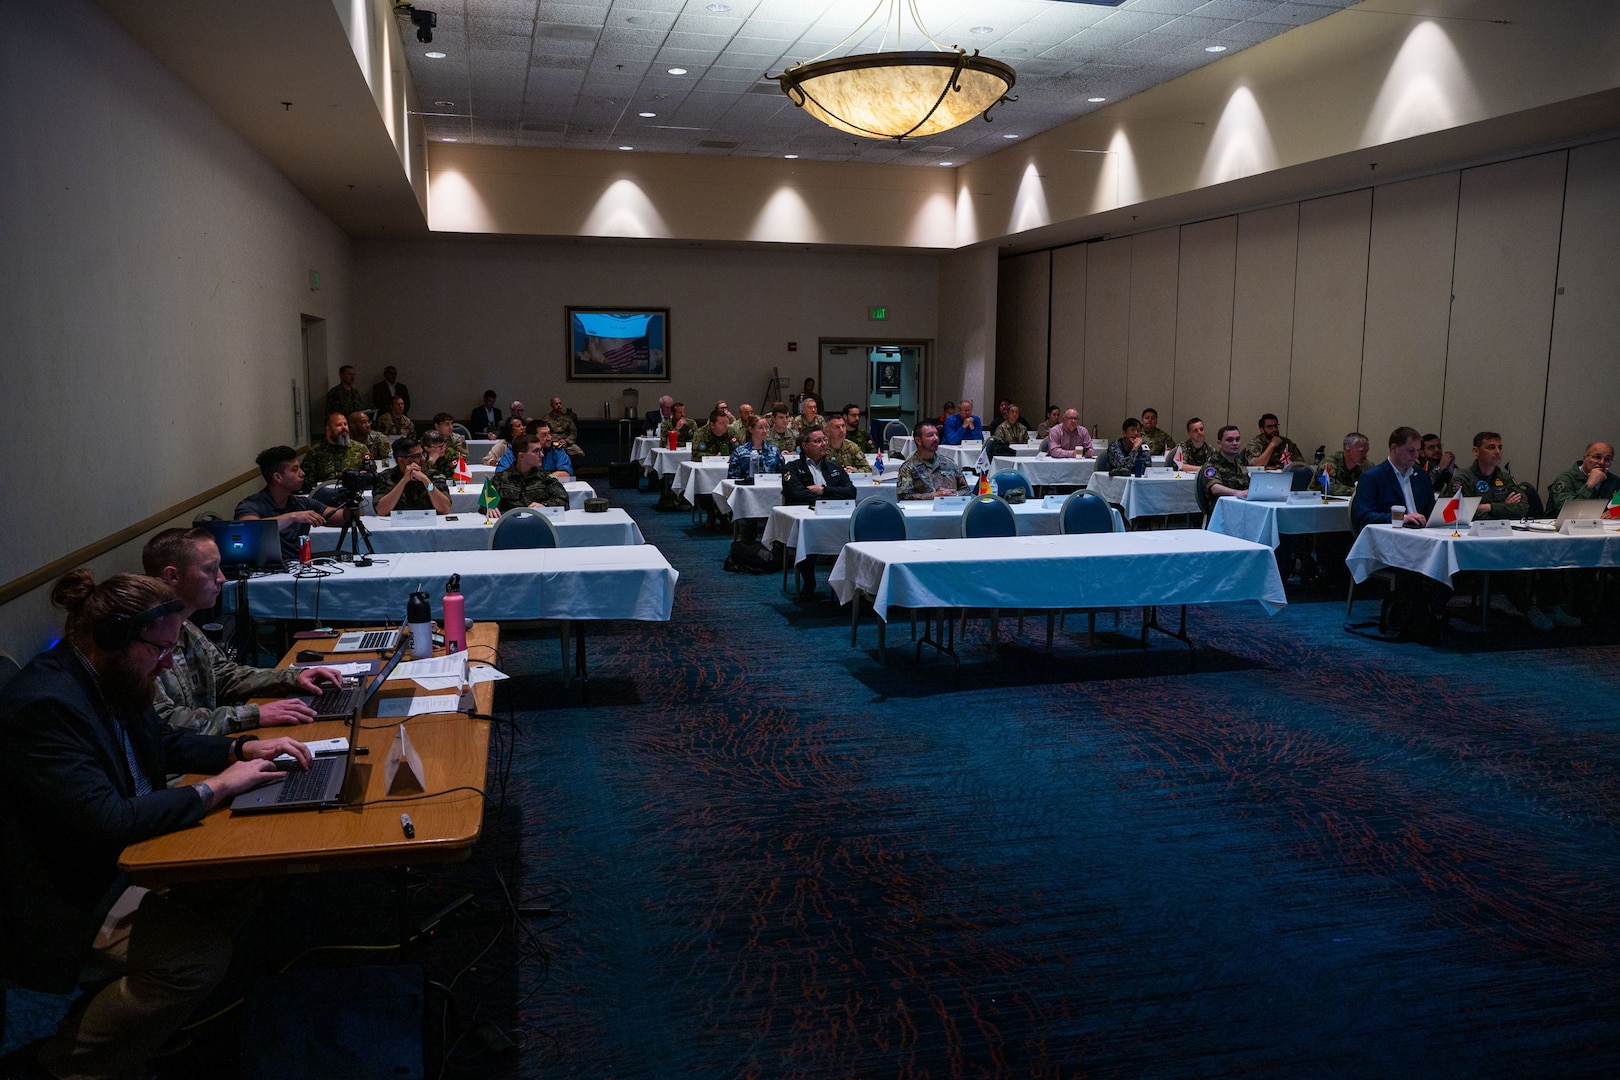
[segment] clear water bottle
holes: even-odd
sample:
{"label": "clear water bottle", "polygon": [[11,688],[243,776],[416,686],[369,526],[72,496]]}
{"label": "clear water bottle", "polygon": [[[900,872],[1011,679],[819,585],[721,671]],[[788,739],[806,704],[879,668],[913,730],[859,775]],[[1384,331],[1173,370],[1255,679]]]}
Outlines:
{"label": "clear water bottle", "polygon": [[755,478],[759,475],[762,465],[762,457],[761,453],[758,449],[750,450],[749,459],[749,474],[750,478]]}

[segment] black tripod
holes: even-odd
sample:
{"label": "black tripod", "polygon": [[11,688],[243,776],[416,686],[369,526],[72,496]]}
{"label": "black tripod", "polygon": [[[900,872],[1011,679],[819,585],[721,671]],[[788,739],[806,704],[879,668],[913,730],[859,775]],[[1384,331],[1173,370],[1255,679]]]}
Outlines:
{"label": "black tripod", "polygon": [[[371,555],[375,554],[370,531],[361,519],[360,509],[361,497],[359,493],[347,494],[343,507],[344,521],[334,551],[341,558],[347,538],[350,557],[354,565],[363,567],[372,565]],[[366,554],[362,555],[359,548],[363,542]]]}

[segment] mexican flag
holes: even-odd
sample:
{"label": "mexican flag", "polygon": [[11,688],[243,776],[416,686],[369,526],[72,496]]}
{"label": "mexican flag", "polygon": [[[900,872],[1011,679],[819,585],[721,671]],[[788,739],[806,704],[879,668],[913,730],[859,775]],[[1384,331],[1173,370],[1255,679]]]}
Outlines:
{"label": "mexican flag", "polygon": [[1613,519],[1620,518],[1620,491],[1617,491],[1606,508],[1603,516],[1608,519]]}

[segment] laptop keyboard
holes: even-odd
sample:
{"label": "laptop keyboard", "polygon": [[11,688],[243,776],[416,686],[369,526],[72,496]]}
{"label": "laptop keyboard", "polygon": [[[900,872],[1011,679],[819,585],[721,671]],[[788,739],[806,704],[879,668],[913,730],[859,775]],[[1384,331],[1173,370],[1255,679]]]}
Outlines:
{"label": "laptop keyboard", "polygon": [[313,760],[308,770],[289,768],[276,799],[276,803],[283,803],[316,799],[322,795],[332,770],[342,758],[334,757],[318,757]]}
{"label": "laptop keyboard", "polygon": [[340,688],[332,688],[324,691],[310,701],[310,706],[319,717],[348,716],[359,704],[362,691],[359,686],[348,686]]}
{"label": "laptop keyboard", "polygon": [[393,630],[381,630],[364,632],[355,651],[382,651],[392,647],[397,631]]}

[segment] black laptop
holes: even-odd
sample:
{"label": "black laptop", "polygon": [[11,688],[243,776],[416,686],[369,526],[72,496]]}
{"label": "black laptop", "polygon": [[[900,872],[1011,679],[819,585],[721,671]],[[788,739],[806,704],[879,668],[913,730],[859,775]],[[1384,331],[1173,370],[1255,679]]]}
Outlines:
{"label": "black laptop", "polygon": [[212,534],[221,556],[221,568],[228,577],[235,577],[252,570],[282,571],[286,569],[286,561],[282,552],[277,521],[270,519],[230,521],[216,519],[205,522],[204,527]]}
{"label": "black laptop", "polygon": [[353,763],[358,742],[359,721],[365,705],[389,677],[406,650],[399,647],[367,686],[363,694],[346,715],[349,721],[348,752],[342,755],[316,756],[306,771],[293,762],[276,762],[284,777],[239,796],[231,803],[232,813],[247,813],[315,809],[342,805],[342,793]]}

